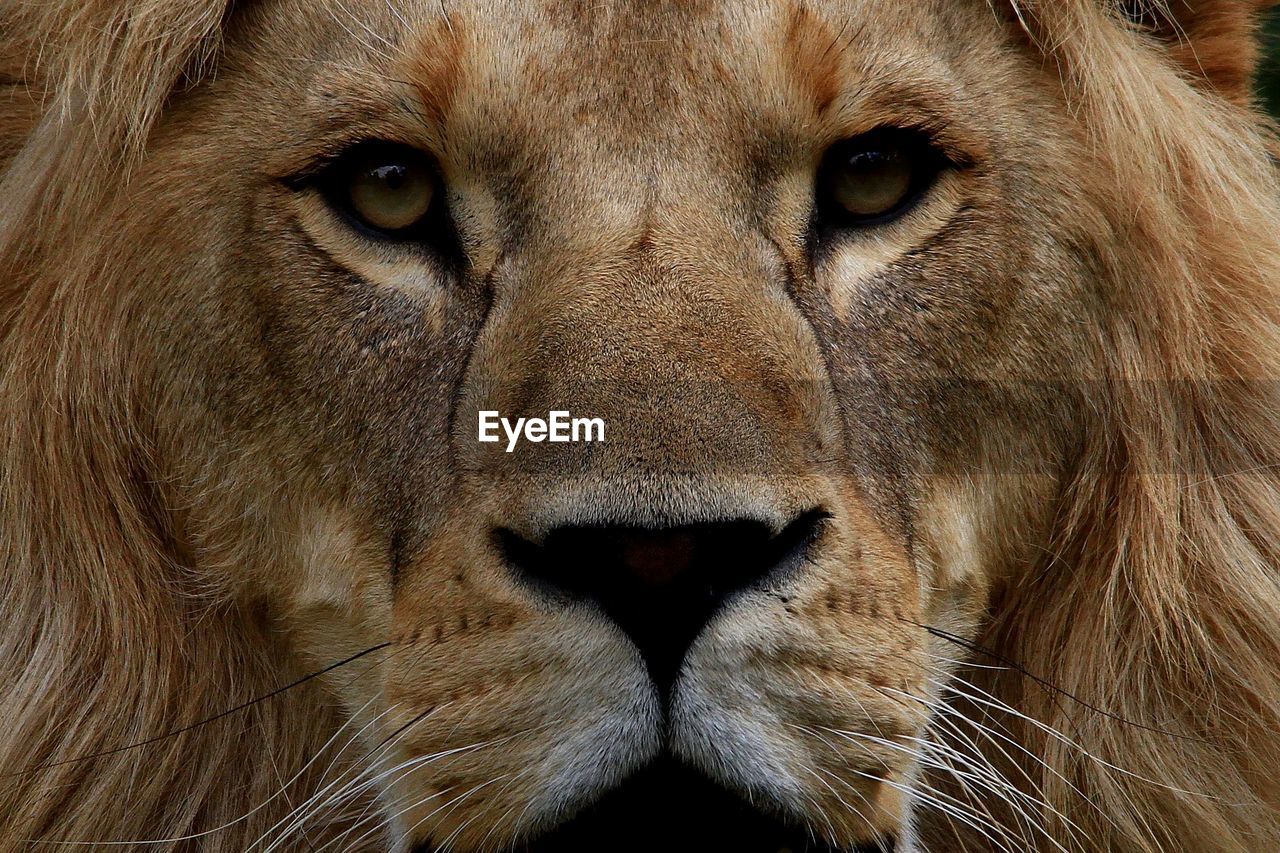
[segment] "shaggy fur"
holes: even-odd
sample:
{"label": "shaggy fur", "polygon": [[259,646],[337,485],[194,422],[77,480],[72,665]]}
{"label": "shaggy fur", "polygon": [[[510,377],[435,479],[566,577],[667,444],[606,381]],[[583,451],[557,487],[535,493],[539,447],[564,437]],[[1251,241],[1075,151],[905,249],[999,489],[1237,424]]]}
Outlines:
{"label": "shaggy fur", "polygon": [[[1105,213],[1097,243],[1110,249],[1099,261],[1112,288],[1097,345],[1108,354],[1088,437],[1069,482],[1042,565],[1002,592],[985,643],[1073,696],[1114,714],[1080,714],[1078,704],[1012,675],[987,676],[979,682],[1039,723],[1010,722],[1020,743],[1044,762],[1025,769],[1061,812],[1076,820],[1089,849],[1264,850],[1280,845],[1276,787],[1270,770],[1280,758],[1280,699],[1275,675],[1280,654],[1280,443],[1276,377],[1280,375],[1280,265],[1275,167],[1263,154],[1273,143],[1255,114],[1199,92],[1207,90],[1239,104],[1249,102],[1253,46],[1249,3],[1193,3],[1176,28],[1175,68],[1152,60],[1166,44],[1136,41],[1111,26],[1091,3],[1022,3],[1029,31],[1058,66],[1068,95],[1106,167],[1086,190]],[[1083,795],[1095,808],[1080,810]]]}
{"label": "shaggy fur", "polygon": [[[832,543],[787,612],[813,627],[809,646],[754,615],[725,628],[771,636],[788,653],[768,676],[796,688],[776,702],[844,731],[868,716],[898,744],[935,743],[908,763],[878,753],[883,786],[844,776],[850,795],[811,786],[812,825],[844,845],[892,831],[928,850],[1280,850],[1280,200],[1271,130],[1249,104],[1256,0],[1105,4],[1097,0],[1022,0],[1015,5],[939,0],[997,60],[984,88],[966,79],[965,110],[1016,84],[1020,109],[1047,108],[1042,139],[994,106],[990,125],[1024,134],[1007,142],[1054,222],[1024,299],[1051,294],[1042,315],[944,333],[974,308],[945,287],[972,278],[1024,283],[1019,266],[965,243],[916,306],[919,326],[886,328],[854,293],[822,287],[798,236],[762,262],[742,260],[695,195],[713,180],[688,181],[690,213],[614,239],[593,234],[601,173],[547,192],[557,209],[498,228],[497,204],[474,213],[467,226],[556,248],[520,268],[482,236],[466,246],[489,295],[455,311],[436,296],[411,303],[415,338],[400,303],[327,301],[338,275],[290,242],[294,207],[249,201],[213,220],[219,175],[240,179],[239,163],[200,172],[228,125],[269,138],[286,120],[242,98],[234,121],[215,109],[301,57],[256,55],[256,37],[281,34],[280,18],[210,0],[80,0],[0,5],[0,850],[41,842],[157,842],[146,849],[234,850],[343,841],[376,849],[434,838],[478,850],[530,831],[511,822],[541,807],[548,823],[574,805],[538,798],[570,775],[554,725],[643,717],[647,699],[626,706],[632,662],[601,628],[541,612],[490,567],[472,518],[543,518],[493,496],[511,494],[544,508],[569,499],[545,485],[599,474],[585,462],[539,463],[477,486],[473,473],[506,464],[453,444],[444,400],[536,400],[547,348],[589,377],[558,391],[603,405],[622,393],[590,387],[608,365],[641,382],[666,366],[667,345],[688,361],[708,358],[768,415],[740,432],[755,483],[777,484],[780,506],[818,500],[838,508]],[[372,92],[350,112],[378,113],[374,94],[402,74],[423,82],[428,120],[481,126],[506,112],[469,106],[466,52],[506,56],[465,10],[443,22],[411,3],[359,16],[331,3],[352,48],[323,58],[337,81]],[[949,405],[876,386],[842,359],[865,344],[868,363],[936,367],[939,374],[1054,386],[952,403],[991,421],[938,437],[937,478],[916,477],[906,447],[927,442],[893,411]],[[698,455],[705,436],[687,412],[732,405],[669,372],[674,403],[653,418],[672,430],[634,433],[635,454],[598,478],[636,500],[673,491],[651,459],[695,472],[749,464]],[[754,82],[798,79],[820,129],[847,66],[804,48],[798,74],[771,67]],[[296,217],[341,265],[374,280],[389,263],[347,245],[313,207]],[[515,303],[503,283],[527,275],[579,287],[581,315],[555,315],[549,290]],[[841,30],[801,3],[778,14],[791,41],[830,43]],[[610,59],[669,68],[623,29],[584,67],[606,79]],[[422,796],[513,773],[503,761],[534,769],[438,815]],[[781,776],[830,743],[776,732]],[[786,278],[807,319],[734,283]],[[644,120],[628,105],[558,117],[580,129]],[[252,266],[314,285],[282,311],[275,284],[236,271]],[[588,316],[627,344],[601,355],[564,317]],[[412,770],[403,762],[502,741],[504,749]],[[318,22],[285,16],[288,44],[324,44]],[[839,450],[853,461],[821,486],[806,466]],[[911,282],[928,280],[935,255],[927,251],[892,268]],[[636,291],[667,294],[694,317],[658,315]],[[571,167],[531,152],[519,167],[551,176]],[[985,335],[1010,347],[989,362],[965,348]],[[848,442],[850,411],[885,441]],[[246,220],[273,230],[267,249],[240,236]],[[649,350],[652,328],[679,329],[687,339]],[[725,81],[733,72],[691,65],[687,74]],[[395,422],[412,421],[432,440],[403,437]],[[566,80],[539,76],[553,105]],[[602,672],[622,672],[615,684],[581,688]],[[1029,214],[1029,201],[999,211],[1011,222]],[[638,734],[617,767],[649,748]],[[282,687],[364,652],[326,676]],[[390,767],[390,783],[352,786]],[[294,152],[263,143],[261,159]],[[465,147],[441,132],[440,151]],[[959,139],[980,159],[988,145]],[[421,737],[398,740],[426,717]]]}

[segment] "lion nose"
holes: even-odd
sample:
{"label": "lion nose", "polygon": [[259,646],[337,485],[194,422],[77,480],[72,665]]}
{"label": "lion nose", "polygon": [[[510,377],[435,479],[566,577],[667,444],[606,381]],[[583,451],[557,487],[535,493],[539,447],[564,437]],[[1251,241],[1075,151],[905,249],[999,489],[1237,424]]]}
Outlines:
{"label": "lion nose", "polygon": [[670,692],[687,649],[710,619],[736,593],[751,588],[801,562],[820,535],[828,513],[817,508],[798,516],[779,533],[755,519],[735,519],[654,529],[618,525],[562,526],[550,530],[540,542],[534,543],[504,528],[496,533],[508,562],[528,580],[554,594],[596,603],[635,643],[664,699]]}

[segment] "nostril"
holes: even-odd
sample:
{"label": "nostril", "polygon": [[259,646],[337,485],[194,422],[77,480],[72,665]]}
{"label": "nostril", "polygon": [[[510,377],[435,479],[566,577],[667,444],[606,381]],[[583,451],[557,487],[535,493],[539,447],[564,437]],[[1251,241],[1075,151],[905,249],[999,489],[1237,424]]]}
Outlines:
{"label": "nostril", "polygon": [[661,691],[669,691],[685,652],[704,625],[730,596],[799,565],[819,538],[830,514],[820,508],[799,515],[776,535],[766,523],[753,519],[735,519],[662,528],[642,528],[623,525],[561,526],[549,532],[540,542],[533,542],[506,528],[495,530],[495,541],[507,562],[524,581],[550,595],[593,601],[636,643]]}
{"label": "nostril", "polygon": [[798,516],[770,541],[770,550],[763,556],[770,561],[772,566],[782,569],[793,567],[806,557],[811,549],[821,537],[824,528],[833,516],[830,512],[820,508],[816,508]]}
{"label": "nostril", "polygon": [[796,566],[819,537],[831,514],[819,508],[799,515],[775,535],[764,522],[751,519],[722,521],[658,528],[646,528],[621,525],[565,525],[553,529],[538,543],[505,528],[495,529],[494,539],[505,561],[527,581],[556,594],[593,598],[619,587],[647,588],[653,591],[688,586],[706,587],[722,597],[747,587],[778,571]]}
{"label": "nostril", "polygon": [[624,573],[635,579],[637,583],[650,587],[657,587],[673,583],[691,570],[699,548],[698,535],[692,530],[684,529],[668,531],[650,531],[640,530],[619,536],[621,567]]}

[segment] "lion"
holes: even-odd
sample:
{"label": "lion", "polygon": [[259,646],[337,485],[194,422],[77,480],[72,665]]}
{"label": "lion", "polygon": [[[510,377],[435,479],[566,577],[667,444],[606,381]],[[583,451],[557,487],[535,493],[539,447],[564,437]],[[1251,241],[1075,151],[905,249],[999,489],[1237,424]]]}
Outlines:
{"label": "lion", "polygon": [[[0,5],[0,849],[546,851],[625,849],[880,851],[1264,851],[1280,849],[1280,206],[1274,132],[1251,98],[1260,0],[862,0],[728,0],[724,3],[218,0],[51,0]],[[543,440],[564,417],[600,424],[599,441]],[[521,441],[482,441],[485,420],[526,424]]]}

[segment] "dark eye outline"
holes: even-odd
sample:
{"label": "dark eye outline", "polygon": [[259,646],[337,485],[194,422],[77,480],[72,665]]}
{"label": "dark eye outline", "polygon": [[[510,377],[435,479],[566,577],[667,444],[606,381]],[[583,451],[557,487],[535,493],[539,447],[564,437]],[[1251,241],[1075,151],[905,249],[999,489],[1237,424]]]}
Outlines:
{"label": "dark eye outline", "polygon": [[[830,147],[823,157],[815,182],[815,208],[819,230],[868,230],[897,220],[912,210],[929,194],[943,171],[956,165],[934,142],[930,134],[923,129],[885,126],[844,140]],[[908,191],[897,204],[883,213],[867,216],[852,214],[835,199],[832,191],[837,170],[859,154],[891,149],[901,150],[913,165],[912,179]]]}
{"label": "dark eye outline", "polygon": [[[310,188],[318,192],[329,206],[353,231],[370,240],[395,244],[409,244],[433,250],[451,261],[460,258],[459,241],[448,207],[445,185],[435,158],[413,146],[384,140],[370,140],[356,143],[312,166],[303,173],[287,180],[287,185],[296,190]],[[369,222],[358,212],[351,197],[350,186],[356,171],[366,164],[381,159],[392,162],[416,161],[434,182],[434,194],[426,213],[408,227],[394,230],[382,229]]]}

